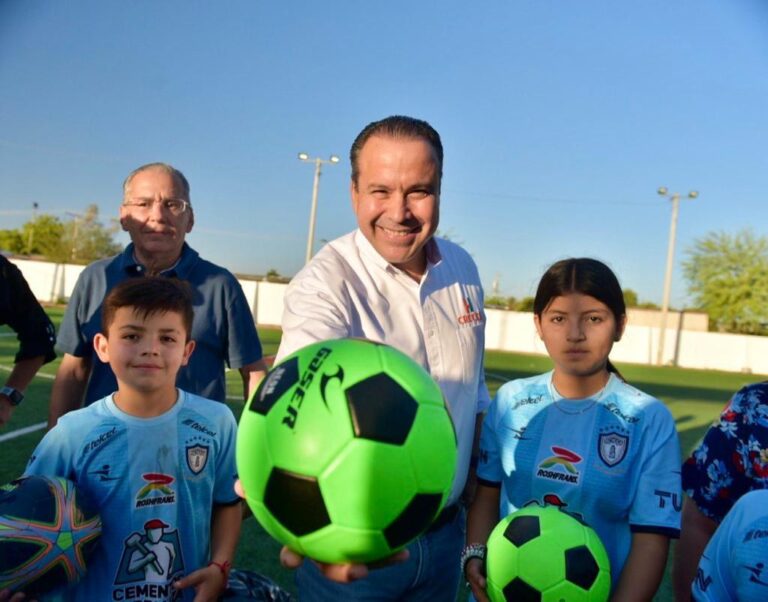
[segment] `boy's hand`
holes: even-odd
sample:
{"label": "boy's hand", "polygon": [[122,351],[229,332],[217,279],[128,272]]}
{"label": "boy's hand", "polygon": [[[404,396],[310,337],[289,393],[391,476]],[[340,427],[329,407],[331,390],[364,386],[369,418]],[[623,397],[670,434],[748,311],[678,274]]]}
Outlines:
{"label": "boy's hand", "polygon": [[215,602],[223,593],[226,588],[227,584],[225,575],[219,567],[215,565],[209,565],[209,566],[199,569],[180,579],[173,584],[174,588],[180,590],[190,587],[194,587],[196,594],[194,598],[194,602]]}
{"label": "boy's hand", "polygon": [[467,581],[477,602],[489,602],[486,591],[487,582],[483,572],[483,561],[479,558],[472,558],[467,562],[465,570]]}

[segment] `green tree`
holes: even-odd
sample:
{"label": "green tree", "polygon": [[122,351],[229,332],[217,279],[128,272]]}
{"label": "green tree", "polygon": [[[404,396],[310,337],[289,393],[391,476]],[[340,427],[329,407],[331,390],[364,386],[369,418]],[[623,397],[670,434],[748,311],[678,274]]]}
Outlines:
{"label": "green tree", "polygon": [[12,253],[20,253],[24,252],[24,244],[20,230],[0,230],[0,250],[6,251]]}
{"label": "green tree", "polygon": [[485,307],[491,308],[513,310],[517,307],[517,300],[512,296],[508,297],[500,296],[495,296],[491,295],[485,299]]}
{"label": "green tree", "polygon": [[24,246],[23,252],[33,255],[42,255],[50,260],[59,262],[66,261],[66,252],[63,246],[62,240],[65,230],[64,225],[59,218],[48,214],[41,214],[34,219],[24,224],[21,229],[21,236]]}
{"label": "green tree", "polygon": [[633,290],[626,287],[623,291],[624,302],[626,307],[638,307],[638,297],[637,293]]}
{"label": "green tree", "polygon": [[74,255],[73,259],[79,263],[89,263],[96,260],[113,255],[119,252],[121,247],[113,238],[119,227],[117,220],[113,220],[112,224],[106,228],[98,219],[98,206],[94,204],[88,206],[83,214],[73,219],[71,224],[67,228],[67,233],[71,235],[72,248]]}
{"label": "green tree", "polygon": [[657,304],[649,301],[645,301],[643,302],[639,302],[636,307],[642,309],[650,309],[659,310],[660,308],[661,307]]}
{"label": "green tree", "polygon": [[723,232],[712,232],[697,240],[686,252],[686,258],[683,264],[684,275],[689,285],[689,291],[698,307],[709,313],[711,326],[719,330],[748,334],[768,334],[768,237],[755,235],[751,230],[745,229],[734,235]]}
{"label": "green tree", "polygon": [[[84,264],[115,254],[120,251],[120,246],[113,238],[119,227],[116,219],[109,227],[105,227],[98,219],[98,207],[90,204],[84,212],[64,221],[50,214],[41,214],[23,225],[20,230],[3,232],[17,232],[17,238],[9,235],[8,239],[21,241],[7,250],[34,255],[41,255],[50,261],[58,263],[74,262]],[[4,239],[0,235],[0,247]]]}
{"label": "green tree", "polygon": [[532,312],[534,307],[534,297],[528,296],[520,300],[517,304],[516,310],[523,312]]}

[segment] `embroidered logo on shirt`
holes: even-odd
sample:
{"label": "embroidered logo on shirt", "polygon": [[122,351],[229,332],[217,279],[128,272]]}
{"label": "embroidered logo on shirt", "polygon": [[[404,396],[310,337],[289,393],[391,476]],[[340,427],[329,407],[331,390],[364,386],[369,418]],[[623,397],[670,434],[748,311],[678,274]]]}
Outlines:
{"label": "embroidered logo on shirt", "polygon": [[579,484],[580,474],[575,465],[582,461],[582,457],[575,453],[565,448],[557,446],[550,446],[555,455],[545,459],[539,465],[537,472],[537,477],[573,484]]}
{"label": "embroidered logo on shirt", "polygon": [[466,296],[462,298],[465,313],[458,317],[458,323],[461,325],[472,325],[482,323],[482,314],[476,310],[469,296]]}
{"label": "embroidered logo on shirt", "polygon": [[768,582],[761,578],[761,573],[765,567],[762,562],[758,562],[754,567],[747,565],[742,565],[750,572],[749,581],[755,583],[762,586],[768,586]]}
{"label": "embroidered logo on shirt", "polygon": [[696,579],[696,583],[702,592],[706,592],[706,591],[711,584],[712,580],[711,576],[706,575],[700,567],[697,571]]}
{"label": "embroidered logo on shirt", "polygon": [[598,445],[599,458],[608,466],[612,467],[620,463],[626,455],[628,448],[629,437],[616,432],[608,432],[599,434]]}
{"label": "embroidered logo on shirt", "polygon": [[206,425],[199,423],[193,419],[186,419],[182,421],[182,424],[211,437],[216,437],[216,432],[209,429]]}
{"label": "embroidered logo on shirt", "polygon": [[165,504],[175,503],[175,492],[171,489],[170,484],[175,480],[174,477],[160,473],[146,473],[141,476],[148,483],[141,488],[137,494],[135,508],[147,507]]}
{"label": "embroidered logo on shirt", "polygon": [[540,404],[543,398],[543,395],[539,395],[535,396],[529,396],[516,402],[511,409],[514,410],[526,405],[535,405]]}
{"label": "embroidered logo on shirt", "polygon": [[760,529],[750,529],[746,534],[743,539],[743,543],[756,539],[760,539],[768,537],[768,530]]}
{"label": "embroidered logo on shirt", "polygon": [[121,479],[119,477],[111,476],[111,471],[112,467],[108,464],[104,464],[101,468],[89,471],[88,474],[97,475],[100,482],[112,481]]}
{"label": "embroidered logo on shirt", "polygon": [[99,435],[94,439],[86,443],[83,449],[83,453],[86,454],[97,449],[103,445],[117,434],[117,430],[114,426],[113,428]]}
{"label": "embroidered logo on shirt", "polygon": [[610,402],[612,403],[607,403],[601,406],[618,417],[622,420],[630,424],[634,424],[639,422],[639,418],[637,416],[633,416],[626,414],[619,408],[617,404]]}
{"label": "embroidered logo on shirt", "polygon": [[516,429],[512,427],[504,425],[506,429],[513,433],[513,438],[519,440],[526,440],[528,439],[524,436],[526,428],[524,425],[520,429]]}
{"label": "embroidered logo on shirt", "polygon": [[657,496],[658,502],[658,508],[662,509],[667,506],[668,501],[671,501],[672,507],[676,512],[680,512],[682,509],[682,494],[656,489],[653,494]]}
{"label": "embroidered logo on shirt", "polygon": [[186,447],[186,459],[188,467],[193,474],[197,475],[204,469],[207,463],[209,452],[209,446],[200,444],[197,444]]}

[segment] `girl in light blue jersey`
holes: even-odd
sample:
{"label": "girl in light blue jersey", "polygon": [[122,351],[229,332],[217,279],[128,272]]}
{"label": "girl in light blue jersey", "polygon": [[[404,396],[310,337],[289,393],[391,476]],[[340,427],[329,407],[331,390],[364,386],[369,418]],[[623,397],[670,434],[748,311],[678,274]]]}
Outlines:
{"label": "girl in light blue jersey", "polygon": [[624,602],[651,600],[661,582],[671,537],[679,536],[681,497],[679,444],[673,418],[662,402],[626,384],[608,358],[612,345],[622,337],[626,323],[626,309],[618,279],[605,264],[590,258],[561,260],[550,267],[540,281],[534,302],[534,324],[554,364],[554,370],[531,378],[515,380],[501,387],[483,422],[478,471],[478,491],[469,513],[463,569],[477,600],[485,600],[484,547],[490,532],[501,518],[526,505],[555,503],[593,527],[606,547],[611,563],[612,599]]}

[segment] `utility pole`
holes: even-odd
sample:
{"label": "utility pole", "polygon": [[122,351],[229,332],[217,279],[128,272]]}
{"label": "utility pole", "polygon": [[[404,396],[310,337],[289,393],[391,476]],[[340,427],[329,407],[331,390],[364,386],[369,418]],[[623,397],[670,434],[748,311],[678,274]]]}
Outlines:
{"label": "utility pole", "polygon": [[39,206],[38,202],[33,202],[32,207],[32,220],[30,224],[29,233],[27,244],[27,256],[31,255],[34,235],[34,230],[36,222],[37,214],[37,210]]}
{"label": "utility pole", "polygon": [[313,162],[315,165],[313,188],[307,244],[305,258],[305,264],[309,262],[312,256],[312,251],[314,243],[315,226],[319,185],[322,163],[329,163],[334,164],[339,162],[339,157],[335,155],[331,155],[328,161],[318,158],[310,158],[307,153],[301,152],[297,157],[302,161],[309,162]]}
{"label": "utility pole", "polygon": [[[666,265],[663,296],[661,314],[659,338],[659,342],[656,365],[662,365],[663,361],[665,340],[665,334],[669,307],[675,243],[676,231],[679,209],[680,193],[670,193],[666,187],[660,187],[656,192],[661,196],[669,198],[672,202],[672,211]],[[692,200],[698,197],[698,191],[690,191],[687,196]]]}

